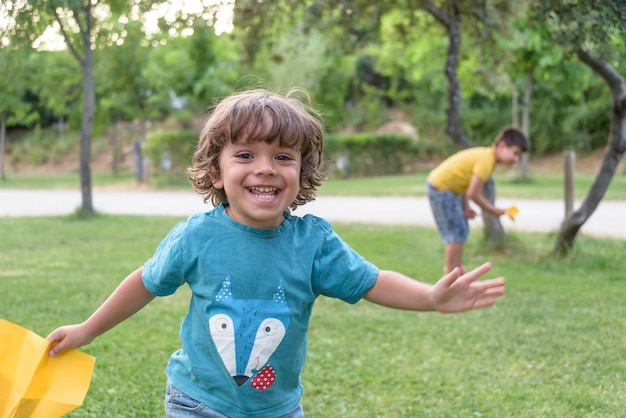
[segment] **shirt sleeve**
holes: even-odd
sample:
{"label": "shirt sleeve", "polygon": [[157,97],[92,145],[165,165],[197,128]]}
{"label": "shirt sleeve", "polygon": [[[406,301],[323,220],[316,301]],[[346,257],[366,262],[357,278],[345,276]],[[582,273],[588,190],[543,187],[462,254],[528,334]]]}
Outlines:
{"label": "shirt sleeve", "polygon": [[477,160],[473,168],[472,172],[484,181],[487,181],[492,174],[495,168],[495,157],[491,148],[489,148],[485,154],[485,156]]}
{"label": "shirt sleeve", "polygon": [[365,259],[340,238],[334,231],[330,230],[327,236],[320,256],[318,260],[318,267],[319,275],[317,283],[319,294],[339,299],[352,304],[358,302],[374,285],[378,276],[379,268]]}
{"label": "shirt sleeve", "polygon": [[186,222],[184,221],[176,225],[161,242],[157,248],[154,254],[143,266],[142,280],[147,290],[156,296],[167,296],[173,294],[179,286],[185,283],[182,258],[183,254],[183,233],[185,229]]}

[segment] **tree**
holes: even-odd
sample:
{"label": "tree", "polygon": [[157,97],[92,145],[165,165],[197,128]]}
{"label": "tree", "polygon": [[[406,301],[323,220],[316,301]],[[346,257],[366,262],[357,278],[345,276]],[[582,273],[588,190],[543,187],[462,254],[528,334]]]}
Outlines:
{"label": "tree", "polygon": [[82,212],[87,215],[93,214],[92,189],[90,161],[91,157],[91,144],[96,102],[94,58],[101,41],[111,39],[107,35],[112,22],[123,16],[130,15],[131,8],[135,19],[141,20],[144,11],[158,9],[160,4],[166,4],[173,7],[175,17],[171,20],[162,18],[159,22],[162,29],[182,30],[185,25],[192,24],[196,18],[212,23],[217,11],[217,6],[212,6],[207,10],[196,11],[194,15],[189,14],[179,7],[174,9],[174,2],[163,1],[157,2],[142,0],[28,0],[21,2],[3,2],[0,8],[0,13],[9,24],[0,27],[0,40],[10,39],[13,44],[30,48],[35,40],[51,28],[56,28],[62,36],[67,47],[79,65],[82,75],[82,114],[79,162],[80,168],[80,182],[82,197]]}
{"label": "tree", "polygon": [[[10,16],[14,21],[14,25],[7,28],[8,34],[14,42],[29,47],[50,27],[56,27],[61,34],[67,47],[79,65],[82,73],[83,110],[82,115],[79,162],[80,182],[82,201],[82,212],[87,215],[93,214],[92,187],[90,162],[92,133],[95,110],[94,57],[95,45],[98,29],[95,13],[99,4],[90,0],[29,0],[23,3],[15,3]],[[109,10],[118,7],[125,2],[119,0],[111,0]]]}
{"label": "tree", "polygon": [[551,30],[550,36],[553,42],[561,45],[570,57],[575,57],[603,79],[611,93],[610,122],[607,144],[600,169],[596,175],[593,183],[579,208],[573,211],[562,223],[554,247],[555,254],[567,255],[573,246],[578,232],[599,205],[616,171],[617,166],[626,151],[626,79],[616,68],[623,59],[624,39],[626,35],[626,3],[620,0],[609,0],[600,2],[583,2],[537,1],[534,5],[537,20],[547,21]]}

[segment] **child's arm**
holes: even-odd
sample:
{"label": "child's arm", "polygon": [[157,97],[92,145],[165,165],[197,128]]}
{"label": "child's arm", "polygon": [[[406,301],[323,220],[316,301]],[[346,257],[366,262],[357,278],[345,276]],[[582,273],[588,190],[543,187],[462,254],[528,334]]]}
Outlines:
{"label": "child's arm", "polygon": [[421,311],[438,311],[444,313],[460,312],[494,305],[496,299],[504,294],[504,278],[479,281],[476,280],[491,269],[491,263],[486,263],[476,269],[461,276],[460,269],[456,268],[433,285],[423,283],[393,271],[381,270],[373,287],[365,296],[366,300],[381,305],[398,309]]}
{"label": "child's arm", "polygon": [[463,194],[463,205],[465,218],[470,219],[472,219],[476,217],[477,213],[471,208],[467,194]]}
{"label": "child's arm", "polygon": [[466,193],[467,197],[473,201],[485,211],[496,217],[499,217],[505,214],[505,210],[498,208],[493,205],[484,197],[482,193],[484,182],[478,175],[474,174],[471,179]]}
{"label": "child's arm", "polygon": [[90,343],[97,337],[131,316],[148,304],[155,297],[145,287],[142,280],[142,267],[132,273],[124,280],[104,303],[83,323],[60,327],[47,336],[47,341],[56,342],[49,353],[52,357],[68,349],[76,348]]}

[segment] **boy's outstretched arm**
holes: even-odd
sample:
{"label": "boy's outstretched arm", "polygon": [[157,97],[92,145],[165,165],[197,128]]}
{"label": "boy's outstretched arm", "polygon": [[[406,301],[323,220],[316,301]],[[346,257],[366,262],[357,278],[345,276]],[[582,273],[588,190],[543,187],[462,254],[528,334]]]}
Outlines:
{"label": "boy's outstretched arm", "polygon": [[129,275],[97,310],[83,323],[59,327],[48,336],[46,340],[57,343],[50,349],[49,356],[55,356],[68,349],[76,348],[90,343],[97,337],[131,316],[148,304],[155,297],[145,287],[142,280],[142,267]]}
{"label": "boy's outstretched arm", "polygon": [[385,270],[380,271],[375,284],[365,296],[368,301],[392,308],[419,311],[438,311],[444,313],[459,312],[491,306],[497,298],[503,295],[505,282],[503,278],[479,281],[476,280],[491,269],[491,263],[487,263],[461,276],[461,269],[457,267],[433,285],[423,283],[396,272]]}

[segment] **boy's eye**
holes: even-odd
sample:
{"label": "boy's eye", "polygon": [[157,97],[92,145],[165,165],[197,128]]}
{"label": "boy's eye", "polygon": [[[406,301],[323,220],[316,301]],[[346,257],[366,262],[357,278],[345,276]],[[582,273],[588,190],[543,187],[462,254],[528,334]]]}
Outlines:
{"label": "boy's eye", "polygon": [[290,160],[293,158],[290,156],[285,154],[281,154],[276,157],[277,160],[284,161]]}
{"label": "boy's eye", "polygon": [[250,159],[252,158],[252,154],[246,152],[242,152],[237,154],[236,157],[244,159]]}

